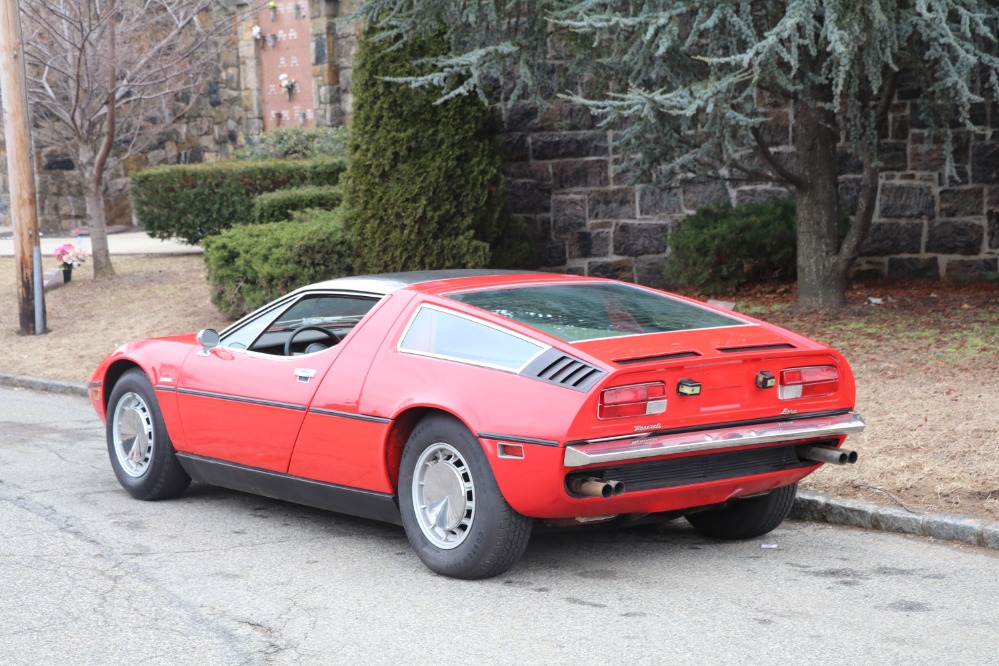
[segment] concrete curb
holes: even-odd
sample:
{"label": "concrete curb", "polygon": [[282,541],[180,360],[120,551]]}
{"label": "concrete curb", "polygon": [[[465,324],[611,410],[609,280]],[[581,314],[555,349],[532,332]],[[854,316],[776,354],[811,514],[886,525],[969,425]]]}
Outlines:
{"label": "concrete curb", "polygon": [[[811,522],[822,522],[859,528],[928,537],[946,541],[954,541],[999,550],[999,521],[994,521],[949,513],[933,513],[911,511],[898,506],[888,506],[840,498],[823,493],[799,490],[789,518]],[[6,386],[87,397],[87,384],[6,374],[0,373],[0,386]]]}
{"label": "concrete curb", "polygon": [[888,506],[840,498],[823,493],[800,490],[791,513],[792,519],[833,524],[934,538],[940,540],[955,541],[999,550],[999,522],[949,513],[932,513],[911,511],[899,506]]}
{"label": "concrete curb", "polygon": [[83,383],[69,382],[65,381],[14,375],[0,373],[0,386],[6,386],[16,388],[20,388],[86,397],[88,396],[87,385]]}

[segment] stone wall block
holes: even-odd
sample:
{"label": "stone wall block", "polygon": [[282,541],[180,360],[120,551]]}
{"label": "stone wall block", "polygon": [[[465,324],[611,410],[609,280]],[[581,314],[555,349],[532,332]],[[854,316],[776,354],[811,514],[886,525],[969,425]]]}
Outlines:
{"label": "stone wall block", "polygon": [[999,271],[999,259],[995,258],[983,258],[981,259],[951,259],[946,262],[945,267],[945,277],[950,280],[959,281],[965,281],[977,279],[981,279],[985,273],[993,273]]}
{"label": "stone wall block", "polygon": [[882,183],[880,197],[881,198],[880,215],[886,217],[915,219],[920,218],[931,219],[935,217],[936,203],[932,186],[920,184],[898,184]]}
{"label": "stone wall block", "polygon": [[999,208],[990,210],[987,216],[988,248],[994,250],[999,250]]}
{"label": "stone wall block", "polygon": [[968,221],[954,220],[941,220],[930,223],[926,243],[926,252],[944,254],[976,255],[982,252],[985,227],[981,223]]}
{"label": "stone wall block", "polygon": [[665,190],[655,186],[638,186],[636,190],[638,195],[638,218],[659,217],[665,215],[673,215],[682,213],[680,191],[675,189]]}
{"label": "stone wall block", "polygon": [[880,256],[898,254],[918,254],[921,248],[923,227],[923,222],[898,222],[888,221],[873,223],[861,247],[861,256]]}
{"label": "stone wall block", "polygon": [[896,280],[917,279],[940,279],[939,265],[937,257],[890,257],[888,263],[887,278]]}
{"label": "stone wall block", "polygon": [[586,196],[554,196],[552,200],[551,208],[552,228],[552,233],[555,238],[567,238],[574,233],[586,230],[587,226],[586,203]]}
{"label": "stone wall block", "polygon": [[555,267],[564,266],[568,260],[566,242],[559,240],[551,240],[542,242],[538,250],[538,259],[541,267]]}
{"label": "stone wall block", "polygon": [[511,210],[515,214],[549,214],[551,209],[551,188],[547,185],[535,181],[506,179],[505,184],[505,189]]}
{"label": "stone wall block", "polygon": [[634,263],[634,259],[630,258],[605,261],[590,261],[587,266],[587,275],[591,276],[617,279],[630,282],[634,282],[635,278]]}
{"label": "stone wall block", "polygon": [[531,135],[530,141],[531,151],[531,157],[536,160],[549,160],[607,156],[608,152],[607,134],[603,132],[559,132],[555,133],[538,133]]}
{"label": "stone wall block", "polygon": [[578,160],[560,160],[551,162],[552,180],[552,187],[557,190],[605,187],[609,184],[608,162],[603,159],[582,159]]}
{"label": "stone wall block", "polygon": [[635,258],[634,263],[635,278],[638,283],[660,289],[664,289],[668,288],[667,282],[664,275],[665,255],[651,255]]}
{"label": "stone wall block", "polygon": [[691,181],[685,184],[682,189],[683,195],[683,208],[692,211],[704,206],[723,203],[731,203],[728,190],[724,183],[716,180],[710,181]]}
{"label": "stone wall block", "polygon": [[566,245],[569,258],[594,258],[605,257],[609,254],[611,243],[611,232],[606,230],[599,231],[583,231],[571,233],[566,240]]}
{"label": "stone wall block", "polygon": [[984,188],[980,186],[964,188],[942,188],[939,192],[939,208],[941,217],[962,217],[981,216],[984,211]]}
{"label": "stone wall block", "polygon": [[551,184],[552,180],[550,164],[546,162],[517,162],[507,164],[507,174],[510,178],[517,179],[528,179],[537,181],[542,183]]}
{"label": "stone wall block", "polygon": [[614,236],[614,253],[618,255],[635,257],[644,255],[659,254],[665,253],[667,248],[667,238],[671,225],[667,222],[623,222],[618,224]]}
{"label": "stone wall block", "polygon": [[789,196],[789,192],[783,188],[765,187],[750,187],[737,189],[735,193],[736,199],[736,205],[741,205],[766,201],[775,198],[781,198]]}
{"label": "stone wall block", "polygon": [[634,187],[618,187],[591,191],[587,193],[588,213],[588,218],[592,220],[609,219],[607,220],[635,219],[637,214]]}
{"label": "stone wall block", "polygon": [[994,184],[999,183],[999,143],[987,143],[976,142],[971,151],[971,181],[979,184]]}

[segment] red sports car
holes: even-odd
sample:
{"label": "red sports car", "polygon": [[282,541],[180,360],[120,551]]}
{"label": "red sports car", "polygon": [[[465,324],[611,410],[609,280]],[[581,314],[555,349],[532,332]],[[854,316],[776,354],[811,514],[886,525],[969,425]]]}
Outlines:
{"label": "red sports car", "polygon": [[93,405],[105,423],[111,464],[121,485],[135,498],[151,500],[177,496],[193,480],[402,525],[419,558],[433,571],[461,578],[483,578],[507,571],[524,551],[535,521],[563,525],[684,516],[695,528],[712,537],[742,539],[769,533],[789,515],[798,481],[824,464],[854,462],[857,454],[840,448],[847,435],[862,431],[865,422],[854,412],[855,390],[851,367],[837,351],[766,323],[653,289],[610,280],[549,274],[462,270],[351,277],[305,286],[245,317],[221,331],[133,342],[122,346],[101,363],[88,386]]}

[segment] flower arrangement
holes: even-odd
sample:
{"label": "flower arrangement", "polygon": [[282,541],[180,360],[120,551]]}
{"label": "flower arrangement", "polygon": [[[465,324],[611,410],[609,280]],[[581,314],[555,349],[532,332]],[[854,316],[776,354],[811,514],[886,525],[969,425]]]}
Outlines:
{"label": "flower arrangement", "polygon": [[252,36],[254,40],[259,41],[263,38],[262,31],[259,25],[253,25],[250,31]]}
{"label": "flower arrangement", "polygon": [[297,82],[286,73],[281,73],[279,76],[279,85],[286,94],[290,101],[292,94],[297,88]]}
{"label": "flower arrangement", "polygon": [[271,1],[267,3],[267,8],[269,12],[271,20],[276,20],[278,8],[277,2]]}
{"label": "flower arrangement", "polygon": [[70,269],[85,262],[88,257],[87,253],[83,248],[67,243],[58,247],[54,252],[54,256],[60,263],[62,269]]}

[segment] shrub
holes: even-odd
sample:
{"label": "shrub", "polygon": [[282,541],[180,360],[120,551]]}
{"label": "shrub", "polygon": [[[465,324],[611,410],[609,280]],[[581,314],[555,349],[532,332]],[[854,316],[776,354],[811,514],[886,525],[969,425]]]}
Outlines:
{"label": "shrub", "polygon": [[236,159],[243,160],[332,157],[342,158],[346,155],[347,127],[330,128],[322,127],[310,128],[293,127],[289,128],[280,128],[248,139],[248,145],[236,152]]}
{"label": "shrub", "polygon": [[670,235],[668,241],[670,253],[666,261],[665,272],[668,282],[675,286],[695,286],[704,294],[730,292],[744,284],[775,280],[792,280],[796,274],[796,230],[794,201],[788,197],[734,207],[726,204],[702,208],[686,219],[680,230]]}
{"label": "shrub", "polygon": [[345,161],[337,159],[305,160],[227,161],[190,165],[161,166],[139,172],[132,176],[132,195],[135,213],[139,223],[151,236],[164,239],[176,237],[190,244],[198,244],[204,237],[216,234],[234,225],[251,223],[253,219],[254,196],[266,192],[305,185],[335,185],[345,167]]}
{"label": "shrub", "polygon": [[446,52],[446,43],[440,36],[411,40],[403,45],[365,33],[361,40],[353,74],[353,123],[348,149],[348,172],[344,188],[350,228],[358,243],[358,270],[370,272],[492,266],[524,267],[532,264],[533,251],[524,221],[511,215],[505,202],[502,148],[499,138],[499,123],[494,111],[475,96],[458,96],[438,105],[439,90],[414,89],[405,84],[387,81],[384,77],[402,77],[418,74],[420,59]]}
{"label": "shrub", "polygon": [[309,209],[319,209],[332,210],[340,204],[342,196],[339,186],[326,186],[309,186],[279,190],[258,195],[254,199],[253,221],[258,224],[289,220],[294,211]]}
{"label": "shrub", "polygon": [[291,221],[235,227],[204,239],[205,259],[213,302],[225,315],[236,318],[300,286],[350,274],[354,256],[352,243],[343,231],[343,212],[339,209],[328,211],[312,209],[293,213]]}

